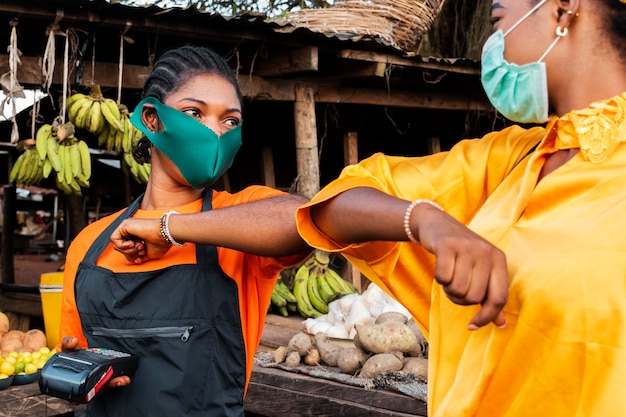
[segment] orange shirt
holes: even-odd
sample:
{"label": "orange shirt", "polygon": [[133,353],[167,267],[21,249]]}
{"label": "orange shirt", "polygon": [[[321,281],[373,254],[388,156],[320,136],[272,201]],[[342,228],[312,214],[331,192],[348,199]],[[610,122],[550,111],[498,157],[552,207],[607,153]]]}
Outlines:
{"label": "orange shirt", "polygon": [[[249,381],[254,361],[254,355],[259,344],[273,288],[280,271],[303,260],[304,255],[278,259],[256,256],[225,248],[217,247],[219,262],[223,271],[237,283],[238,287],[241,320],[246,352],[246,361],[247,381]],[[66,336],[77,336],[82,347],[87,347],[87,341],[82,332],[80,319],[76,306],[74,291],[74,281],[78,266],[90,246],[109,224],[124,211],[120,210],[87,226],[73,241],[67,253],[64,276],[60,330],[60,340]],[[161,258],[138,265],[127,264],[123,255],[117,252],[110,243],[98,259],[97,265],[115,272],[137,272],[159,270],[171,265],[196,263],[196,244],[188,243],[181,247],[173,247]],[[226,207],[285,194],[286,193],[271,188],[260,186],[251,186],[238,193],[213,192],[212,204],[214,209]],[[200,199],[186,205],[169,208],[183,214],[198,213],[201,209],[203,201]],[[164,210],[139,210],[132,217],[158,219]]]}

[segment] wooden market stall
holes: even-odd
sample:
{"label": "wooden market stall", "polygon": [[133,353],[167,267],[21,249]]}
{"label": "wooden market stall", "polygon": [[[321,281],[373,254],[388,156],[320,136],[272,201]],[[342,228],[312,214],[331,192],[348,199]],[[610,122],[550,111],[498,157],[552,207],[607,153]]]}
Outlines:
{"label": "wooden market stall", "polygon": [[[59,115],[63,101],[71,91],[87,91],[95,84],[101,86],[103,93],[132,109],[140,101],[143,82],[154,59],[168,49],[190,43],[210,46],[228,59],[237,74],[245,100],[243,146],[220,186],[233,192],[252,184],[264,184],[310,196],[339,174],[342,168],[376,152],[403,155],[425,155],[447,149],[464,136],[478,137],[495,126],[495,113],[481,89],[478,63],[472,59],[426,57],[399,47],[395,33],[371,33],[372,26],[360,32],[322,31],[308,28],[303,14],[294,15],[292,21],[266,20],[266,16],[249,13],[230,17],[200,12],[193,8],[130,7],[101,0],[30,0],[26,2],[0,0],[0,33],[6,33],[6,42],[15,41],[22,57],[13,75],[23,88],[42,88],[49,96],[40,101],[39,116],[49,122]],[[352,386],[261,365],[256,366],[246,403],[252,417],[270,408],[278,416],[319,415],[426,416],[426,403],[398,393]],[[100,214],[123,207],[143,189],[139,186],[104,163],[83,196],[84,211]],[[8,173],[19,151],[10,140],[13,124],[0,122],[0,166],[8,167],[0,175],[0,184],[8,184]],[[272,316],[264,331],[263,348],[270,350],[295,331],[301,331],[300,324],[274,323]],[[8,242],[3,248],[1,283],[13,283]],[[31,136],[29,117],[21,115],[15,118],[21,140]],[[344,276],[360,289],[367,285],[361,274],[347,267]],[[11,73],[9,53],[0,55],[0,74]],[[119,155],[96,153],[94,159],[120,160]],[[36,297],[30,302],[34,314],[42,307]],[[0,403],[0,414],[19,416]],[[42,399],[34,391],[27,395],[33,403]],[[55,70],[44,75],[44,62]],[[88,138],[93,151],[97,146],[93,138]],[[59,205],[68,207],[61,194]],[[13,295],[1,290],[0,296]]]}

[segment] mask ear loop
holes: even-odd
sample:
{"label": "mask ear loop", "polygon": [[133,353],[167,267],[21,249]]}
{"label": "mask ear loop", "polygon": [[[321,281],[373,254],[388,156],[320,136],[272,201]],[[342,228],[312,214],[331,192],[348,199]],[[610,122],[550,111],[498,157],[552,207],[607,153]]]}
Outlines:
{"label": "mask ear loop", "polygon": [[530,10],[521,18],[510,28],[505,32],[503,36],[505,37],[514,29],[525,20],[538,9],[544,4],[545,4],[547,0],[542,0]]}
{"label": "mask ear loop", "polygon": [[538,60],[537,62],[542,62],[543,60],[547,55],[554,47],[559,40],[563,37],[567,36],[568,32],[568,27],[562,28],[558,25],[555,32],[557,37],[556,38],[551,44],[548,48]]}

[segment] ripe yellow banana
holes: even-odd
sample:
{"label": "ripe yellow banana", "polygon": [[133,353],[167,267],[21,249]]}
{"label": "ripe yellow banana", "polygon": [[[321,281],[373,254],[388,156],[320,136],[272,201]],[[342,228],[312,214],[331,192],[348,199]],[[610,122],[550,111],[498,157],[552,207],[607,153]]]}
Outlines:
{"label": "ripe yellow banana", "polygon": [[54,170],[58,173],[61,169],[61,160],[58,151],[59,145],[55,137],[52,135],[48,137],[47,144],[47,158],[50,162]]}
{"label": "ripe yellow banana", "polygon": [[98,134],[104,125],[104,119],[101,110],[102,102],[98,100],[94,100],[92,105],[89,110],[86,121],[86,130],[91,133]]}
{"label": "ripe yellow banana", "polygon": [[39,154],[40,159],[45,160],[47,152],[47,142],[48,138],[52,133],[52,126],[49,124],[43,124],[37,131],[35,137],[36,144],[36,148]]}
{"label": "ripe yellow banana", "polygon": [[77,144],[80,156],[81,172],[83,177],[87,179],[91,178],[91,157],[89,149],[87,143],[83,140],[79,140]]}
{"label": "ripe yellow banana", "polygon": [[122,132],[123,128],[121,121],[121,114],[118,106],[116,102],[109,98],[104,98],[102,102],[102,114],[108,123],[116,130]]}
{"label": "ripe yellow banana", "polygon": [[77,93],[70,95],[66,101],[66,110],[70,111],[69,110],[76,101],[82,100],[87,98],[88,97],[84,94],[80,93]]}
{"label": "ripe yellow banana", "polygon": [[77,142],[75,142],[68,146],[68,150],[70,162],[71,173],[73,178],[77,177],[82,170],[81,163],[81,157]]}
{"label": "ripe yellow banana", "polygon": [[71,118],[71,112],[70,115],[70,119],[76,127],[87,130],[87,117],[89,114],[90,110],[96,100],[86,99],[82,101],[80,101],[76,104],[81,103],[82,105],[77,111],[75,115],[75,119],[73,121]]}

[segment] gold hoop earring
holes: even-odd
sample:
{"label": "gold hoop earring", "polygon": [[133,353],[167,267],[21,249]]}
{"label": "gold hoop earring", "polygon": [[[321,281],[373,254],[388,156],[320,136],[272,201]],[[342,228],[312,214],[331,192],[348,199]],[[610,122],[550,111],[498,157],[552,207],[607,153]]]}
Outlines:
{"label": "gold hoop earring", "polygon": [[560,37],[563,37],[567,35],[568,33],[568,28],[562,28],[559,26],[557,26],[556,31],[556,35]]}

